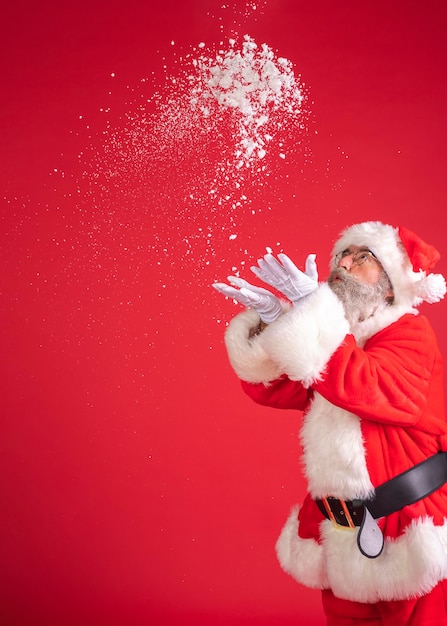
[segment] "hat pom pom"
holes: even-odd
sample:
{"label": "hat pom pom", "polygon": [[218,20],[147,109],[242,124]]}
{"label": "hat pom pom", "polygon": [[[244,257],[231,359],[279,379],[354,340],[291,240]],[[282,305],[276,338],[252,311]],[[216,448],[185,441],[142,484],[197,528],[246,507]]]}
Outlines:
{"label": "hat pom pom", "polygon": [[417,292],[417,298],[430,304],[438,302],[445,296],[447,290],[446,283],[444,276],[440,274],[430,274],[425,277],[425,272],[421,271],[421,279],[418,283]]}

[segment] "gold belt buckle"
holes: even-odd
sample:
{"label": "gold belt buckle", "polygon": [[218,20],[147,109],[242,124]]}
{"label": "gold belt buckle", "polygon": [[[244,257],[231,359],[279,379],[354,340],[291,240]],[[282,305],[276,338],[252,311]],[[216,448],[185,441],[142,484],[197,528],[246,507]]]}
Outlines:
{"label": "gold belt buckle", "polygon": [[334,526],[338,529],[345,529],[349,527],[351,529],[355,529],[355,524],[352,519],[351,515],[345,501],[342,499],[336,499],[340,504],[343,510],[344,515],[348,524],[348,527],[342,525],[338,523],[333,513],[330,505],[327,498],[322,498],[322,501],[329,518]]}

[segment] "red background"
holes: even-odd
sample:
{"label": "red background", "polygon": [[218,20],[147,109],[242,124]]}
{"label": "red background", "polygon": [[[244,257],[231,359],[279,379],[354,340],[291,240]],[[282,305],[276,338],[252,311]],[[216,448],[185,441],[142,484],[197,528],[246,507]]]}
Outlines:
{"label": "red background", "polygon": [[[259,3],[186,0],[162,3],[136,1],[15,3],[3,9],[1,41],[2,329],[0,623],[11,626],[191,624],[254,625],[324,624],[318,592],[302,589],[279,569],[273,547],[291,506],[305,493],[299,460],[299,415],[254,406],[243,394],[227,362],[222,340],[225,324],[239,309],[208,286],[236,270],[244,271],[268,246],[288,253],[300,264],[309,252],[317,252],[321,277],[325,276],[330,246],[343,226],[370,218],[407,226],[440,249],[443,257],[437,270],[447,274],[445,238],[446,168],[446,4],[440,0],[371,3],[281,0]],[[117,156],[112,139],[127,137],[128,115],[184,68],[183,57],[203,41],[209,50],[232,37],[246,34],[290,60],[308,90],[309,130],[288,137],[286,160],[270,155],[270,176],[247,176],[241,188],[246,200],[235,206],[217,203],[206,191],[217,146],[206,145],[207,156],[180,143],[155,163],[141,149],[145,139],[140,129],[134,152]],[[446,354],[445,304],[426,308]],[[116,184],[103,184],[110,163],[118,173]],[[185,205],[185,190],[193,182],[196,199]]]}

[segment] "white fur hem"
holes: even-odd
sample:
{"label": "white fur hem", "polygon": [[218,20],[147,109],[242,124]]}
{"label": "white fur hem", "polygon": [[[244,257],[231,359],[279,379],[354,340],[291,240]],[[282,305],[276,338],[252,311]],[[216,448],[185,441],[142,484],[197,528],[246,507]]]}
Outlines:
{"label": "white fur hem", "polygon": [[284,526],[276,544],[276,550],[277,556],[283,570],[299,582],[311,588],[324,589],[329,587],[325,572],[324,555],[320,545],[313,539],[309,539],[303,540],[298,537],[298,518],[299,506],[292,507],[291,513]]}
{"label": "white fur hem", "polygon": [[416,520],[408,527],[403,535],[394,540],[386,540],[382,554],[377,559],[369,559],[361,554],[357,545],[357,530],[335,528],[329,520],[322,521],[321,532],[323,542],[320,546],[314,539],[303,539],[298,536],[297,510],[295,506],[278,540],[276,547],[278,558],[283,569],[295,579],[306,586],[321,589],[330,588],[337,597],[357,602],[372,603],[382,600],[386,601],[407,599],[418,597],[431,591],[439,582],[447,577],[447,520],[443,526],[435,526],[430,518]]}
{"label": "white fur hem", "polygon": [[296,306],[270,326],[260,337],[260,343],[266,354],[293,380],[298,380],[308,387],[314,382],[322,378],[326,366],[332,354],[341,344],[349,331],[349,325],[345,317],[342,303],[326,283],[322,283],[316,291],[304,299]]}

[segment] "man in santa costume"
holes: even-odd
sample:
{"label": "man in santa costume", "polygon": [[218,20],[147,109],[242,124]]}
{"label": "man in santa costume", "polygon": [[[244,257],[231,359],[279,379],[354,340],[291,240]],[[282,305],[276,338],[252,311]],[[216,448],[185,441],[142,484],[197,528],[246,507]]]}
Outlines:
{"label": "man in santa costume", "polygon": [[305,412],[300,435],[308,493],[302,505],[294,507],[277,542],[277,555],[284,570],[305,586],[322,589],[324,609],[330,626],[364,624],[398,626],[447,626],[447,424],[445,416],[443,362],[434,333],[426,317],[418,314],[417,305],[441,301],[447,291],[443,276],[430,273],[440,254],[409,230],[377,222],[364,222],[345,229],[333,248],[328,281],[319,283],[315,255],[308,255],[304,273],[285,255],[267,255],[252,269],[256,276],[288,300],[237,277],[229,277],[230,285],[216,282],[215,289],[248,307],[230,322],[225,337],[229,359],[247,394],[258,403],[284,409],[295,409]]}

